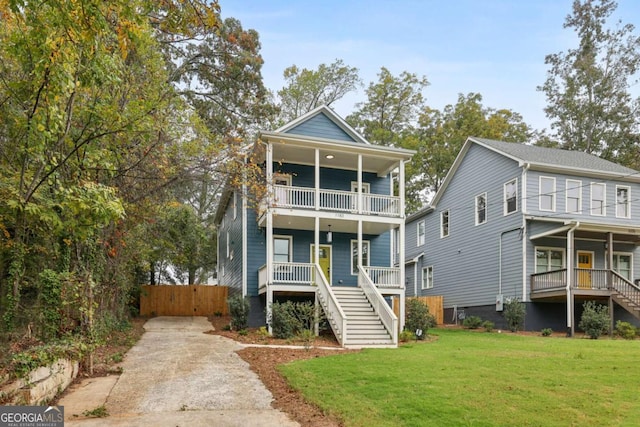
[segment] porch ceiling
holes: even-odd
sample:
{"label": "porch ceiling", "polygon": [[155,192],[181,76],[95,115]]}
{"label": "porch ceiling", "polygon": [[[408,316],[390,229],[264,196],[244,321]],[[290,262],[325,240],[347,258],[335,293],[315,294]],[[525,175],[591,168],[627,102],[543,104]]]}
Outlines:
{"label": "porch ceiling", "polygon": [[[634,226],[625,227],[603,224],[586,224],[580,223],[574,232],[574,239],[597,240],[606,242],[608,238],[608,234],[612,233],[614,241],[619,242],[640,245],[640,227],[632,227]],[[540,238],[553,236],[558,237],[566,237],[568,229],[572,227],[570,223],[558,227],[554,230],[550,230],[530,237],[532,241]]]}
{"label": "porch ceiling", "polygon": [[[315,218],[311,217],[290,216],[282,215],[273,215],[273,228],[301,230],[308,230],[313,231],[315,226]],[[320,232],[326,232],[330,230],[337,233],[348,233],[357,234],[357,223],[351,220],[335,218],[320,218]],[[363,234],[378,235],[388,231],[395,227],[389,222],[377,222],[363,221]],[[321,240],[324,242],[326,236],[321,236]]]}

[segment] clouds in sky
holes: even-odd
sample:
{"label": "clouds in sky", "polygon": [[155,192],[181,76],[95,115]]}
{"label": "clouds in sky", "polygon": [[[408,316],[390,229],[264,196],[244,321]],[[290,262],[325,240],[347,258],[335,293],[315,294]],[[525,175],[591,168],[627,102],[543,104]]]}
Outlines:
{"label": "clouds in sky", "polygon": [[[431,84],[424,93],[429,105],[438,109],[455,102],[459,93],[477,92],[482,94],[484,106],[511,109],[523,115],[526,122],[539,130],[549,126],[543,111],[546,101],[543,94],[535,89],[545,81],[547,67],[544,63],[544,55],[563,51],[578,44],[572,31],[562,29],[564,20],[571,9],[572,0],[541,0],[529,1],[507,0],[408,0],[394,1],[372,0],[324,0],[319,2],[286,0],[220,0],[223,17],[238,18],[245,29],[255,29],[260,35],[264,60],[263,75],[266,86],[275,92],[283,86],[282,71],[290,65],[313,69],[322,63],[328,64],[340,58],[349,66],[357,67],[365,85],[376,80],[380,67],[387,67],[395,76],[404,71],[426,76]],[[640,3],[633,0],[619,0],[619,6],[615,17],[626,23],[640,24]],[[364,88],[333,106],[344,117],[353,111],[355,103],[365,99]]]}

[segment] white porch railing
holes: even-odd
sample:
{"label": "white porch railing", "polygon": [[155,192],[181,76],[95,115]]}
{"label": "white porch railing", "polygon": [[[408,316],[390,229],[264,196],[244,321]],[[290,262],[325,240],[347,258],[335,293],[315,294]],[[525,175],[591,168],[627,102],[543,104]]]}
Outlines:
{"label": "white porch railing", "polygon": [[[362,193],[362,209],[358,210],[358,194],[354,192],[338,190],[319,189],[319,209],[326,210],[348,212],[395,217],[400,216],[400,201],[399,197],[386,195],[367,193]],[[315,188],[278,185],[273,185],[274,203],[274,207],[311,209],[315,209]]]}
{"label": "white porch railing", "polygon": [[[293,284],[312,285],[314,281],[314,264],[308,263],[289,263],[276,262],[272,263],[273,273],[273,283],[284,284]],[[268,281],[266,264],[264,265],[258,270],[259,286],[261,288],[267,285]]]}
{"label": "white porch railing", "polygon": [[379,317],[381,321],[391,336],[394,344],[398,344],[398,319],[388,304],[362,267],[359,267],[358,284],[363,290],[365,294],[372,306],[375,312]]}
{"label": "white porch railing", "polygon": [[337,300],[337,299],[318,264],[314,264],[315,268],[315,283],[317,286],[318,301],[319,300],[327,317],[328,322],[340,344],[343,346],[347,335],[347,319],[345,314]]}
{"label": "white porch railing", "polygon": [[385,288],[402,289],[403,285],[400,281],[400,269],[393,267],[377,267],[369,266],[367,267],[363,267],[373,284],[378,288]]}

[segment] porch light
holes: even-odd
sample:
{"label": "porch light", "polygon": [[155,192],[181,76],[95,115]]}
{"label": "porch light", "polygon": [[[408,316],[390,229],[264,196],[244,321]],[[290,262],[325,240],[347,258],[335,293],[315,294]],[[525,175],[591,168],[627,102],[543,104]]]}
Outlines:
{"label": "porch light", "polygon": [[329,231],[327,233],[326,239],[327,243],[332,243],[332,233],[330,229],[331,225],[328,225],[329,229]]}
{"label": "porch light", "polygon": [[328,154],[324,157],[329,160],[334,159],[334,155],[330,154]]}

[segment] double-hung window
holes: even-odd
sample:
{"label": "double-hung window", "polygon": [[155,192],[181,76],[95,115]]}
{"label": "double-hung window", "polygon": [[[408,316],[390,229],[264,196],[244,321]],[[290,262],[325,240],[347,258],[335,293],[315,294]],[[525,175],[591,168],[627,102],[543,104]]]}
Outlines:
{"label": "double-hung window", "polygon": [[291,262],[292,258],[292,240],[291,236],[273,236],[273,261],[279,263],[287,263]]}
{"label": "double-hung window", "polygon": [[632,280],[632,254],[628,253],[613,253],[613,270],[619,274],[626,279],[630,281]]}
{"label": "double-hung window", "polygon": [[449,230],[450,225],[449,220],[450,222],[450,211],[448,210],[444,210],[446,211],[442,211],[440,216],[441,222],[440,220],[441,228],[441,238],[447,237],[449,236],[450,228]]}
{"label": "double-hung window", "polygon": [[566,179],[566,203],[565,209],[567,213],[581,213],[582,199],[582,182],[578,180]]}
{"label": "double-hung window", "polygon": [[630,187],[626,186],[616,186],[616,217],[623,218],[630,218]]}
{"label": "double-hung window", "polygon": [[487,222],[487,193],[483,193],[475,197],[475,225],[483,224]]}
{"label": "double-hung window", "polygon": [[417,223],[417,247],[421,246],[425,244],[425,222],[426,221],[422,220]]}
{"label": "double-hung window", "polygon": [[433,287],[433,266],[429,266],[422,268],[422,284],[421,288],[424,289],[432,289]]}
{"label": "double-hung window", "polygon": [[517,179],[514,179],[504,184],[504,215],[507,215],[517,211]]}
{"label": "double-hung window", "polygon": [[[351,272],[353,276],[358,274],[358,240],[351,240],[351,251],[352,255],[351,260]],[[362,266],[364,267],[369,266],[369,262],[370,242],[363,239],[362,244]]]}
{"label": "double-hung window", "polygon": [[556,180],[552,177],[547,177],[541,176],[539,179],[539,209],[542,211],[555,211]]}
{"label": "double-hung window", "polygon": [[562,269],[564,266],[564,250],[559,248],[543,248],[535,247],[536,259],[535,273],[540,273]]}
{"label": "double-hung window", "polygon": [[591,183],[591,201],[590,205],[591,209],[591,215],[598,216],[606,216],[606,184],[602,183]]}

